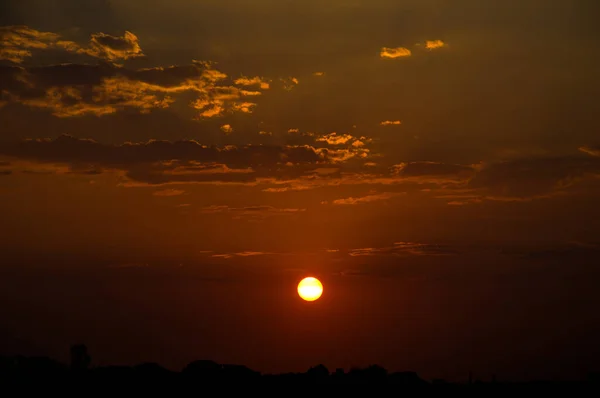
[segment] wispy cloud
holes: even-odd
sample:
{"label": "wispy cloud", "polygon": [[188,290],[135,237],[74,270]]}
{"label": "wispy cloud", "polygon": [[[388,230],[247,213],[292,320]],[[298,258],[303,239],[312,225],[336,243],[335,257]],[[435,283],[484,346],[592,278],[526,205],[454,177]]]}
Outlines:
{"label": "wispy cloud", "polygon": [[230,259],[238,257],[255,257],[260,256],[275,255],[276,253],[265,252],[257,251],[243,251],[245,252],[226,253],[222,253],[212,254],[211,257],[215,258]]}
{"label": "wispy cloud", "polygon": [[[377,194],[372,194],[360,197],[352,197],[341,199],[332,200],[331,204],[336,205],[355,205],[374,202],[389,200],[389,199],[400,196],[405,195],[405,193],[385,192]],[[323,202],[323,204],[328,204],[328,202]]]}
{"label": "wispy cloud", "polygon": [[167,197],[183,195],[185,192],[184,190],[172,189],[164,189],[166,190],[161,190],[153,192],[153,196],[158,196]]}
{"label": "wispy cloud", "polygon": [[306,209],[292,208],[278,208],[271,206],[257,206],[235,207],[224,205],[214,205],[212,206],[208,206],[200,209],[200,213],[207,214],[223,214],[231,216],[234,219],[240,219],[261,220],[267,218],[279,216],[292,216],[306,211]]}
{"label": "wispy cloud", "polygon": [[428,256],[445,256],[458,254],[457,249],[442,245],[421,243],[409,242],[395,242],[392,246],[382,247],[353,249],[348,252],[349,255],[354,257],[361,256],[400,256],[405,255]]}
{"label": "wispy cloud", "polygon": [[579,148],[580,151],[589,155],[597,157],[600,157],[600,147],[584,146],[583,146]]}

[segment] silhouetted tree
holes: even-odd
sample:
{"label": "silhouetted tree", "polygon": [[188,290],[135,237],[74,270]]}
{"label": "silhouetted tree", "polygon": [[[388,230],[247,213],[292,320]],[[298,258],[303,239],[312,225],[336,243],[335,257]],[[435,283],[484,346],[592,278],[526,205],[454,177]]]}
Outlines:
{"label": "silhouetted tree", "polygon": [[163,378],[170,375],[172,372],[156,363],[143,363],[138,365],[133,368],[137,375],[144,377],[153,378]]}
{"label": "silhouetted tree", "polygon": [[224,378],[229,380],[249,381],[256,380],[261,377],[261,373],[250,369],[248,367],[240,365],[222,365],[222,373]]}
{"label": "silhouetted tree", "polygon": [[205,379],[209,380],[214,381],[221,378],[222,374],[222,366],[214,361],[206,360],[197,360],[188,364],[182,371],[182,375],[189,378],[201,379]]}
{"label": "silhouetted tree", "polygon": [[85,345],[81,344],[71,346],[71,369],[78,371],[88,370],[91,362],[91,358],[89,354]]}
{"label": "silhouetted tree", "polygon": [[[297,387],[303,384],[385,384],[389,386],[386,390],[397,392],[412,389],[416,387],[440,391],[444,391],[449,395],[453,392],[460,393],[469,390],[475,390],[483,392],[515,392],[535,388],[537,392],[556,391],[558,387],[575,388],[579,386],[597,388],[600,384],[600,373],[590,373],[586,381],[575,382],[545,381],[526,382],[522,383],[477,381],[472,384],[447,382],[437,378],[430,382],[423,380],[414,371],[388,373],[382,366],[372,365],[366,368],[355,368],[346,373],[341,369],[337,369],[332,375],[322,363],[310,368],[304,373],[263,374],[241,365],[225,365],[206,360],[193,361],[180,372],[171,371],[155,363],[144,363],[133,366],[113,366],[95,367],[85,372],[73,372],[65,365],[46,357],[0,357],[0,383],[15,382],[23,386],[33,382],[47,386],[63,383],[87,383],[92,388],[109,385],[114,388],[121,388],[124,383],[128,383],[153,388],[159,383],[168,382],[175,386],[183,384],[199,392],[206,392],[206,384],[231,385],[244,385],[244,383],[273,383],[279,386]],[[71,347],[71,369],[81,371],[89,368],[91,360],[85,345],[79,344]]]}
{"label": "silhouetted tree", "polygon": [[386,381],[387,377],[387,370],[380,366],[376,365],[372,365],[368,367],[363,369],[354,368],[350,371],[348,375],[352,381],[361,382],[369,382],[367,383],[375,382],[379,382]]}
{"label": "silhouetted tree", "polygon": [[[409,371],[404,372],[396,372],[389,375],[388,379],[390,383],[399,384],[418,386],[427,384],[427,382],[419,377],[417,373]],[[444,384],[445,381],[438,379],[433,381],[436,384]]]}
{"label": "silhouetted tree", "polygon": [[319,365],[309,368],[309,369],[306,374],[311,379],[320,380],[324,380],[328,378],[329,376],[329,370],[323,364],[319,364]]}

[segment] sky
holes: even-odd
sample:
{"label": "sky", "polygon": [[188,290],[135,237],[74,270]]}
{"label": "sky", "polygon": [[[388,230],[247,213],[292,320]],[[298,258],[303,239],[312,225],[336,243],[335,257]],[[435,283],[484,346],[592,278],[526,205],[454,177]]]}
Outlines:
{"label": "sky", "polygon": [[[596,1],[522,0],[218,0],[4,0],[0,5],[0,259],[1,352],[66,357],[70,343],[86,342],[95,365],[154,361],[177,370],[195,358],[243,364],[264,372],[302,371],[321,362],[331,369],[380,364],[392,371],[413,370],[424,376],[466,380],[469,371],[482,378],[579,377],[600,368],[599,304],[600,224],[597,211],[600,194],[600,87]],[[296,285],[305,276],[317,276],[326,288],[321,299],[309,304],[297,298]]]}

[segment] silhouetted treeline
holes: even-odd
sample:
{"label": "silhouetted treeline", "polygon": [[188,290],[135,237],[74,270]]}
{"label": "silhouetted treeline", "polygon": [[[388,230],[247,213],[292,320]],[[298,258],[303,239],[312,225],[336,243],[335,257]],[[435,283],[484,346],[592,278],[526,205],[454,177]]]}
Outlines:
{"label": "silhouetted treeline", "polygon": [[406,387],[448,391],[470,389],[477,391],[505,391],[518,389],[537,390],[541,389],[552,391],[563,388],[567,391],[580,387],[600,389],[600,374],[591,373],[586,380],[566,382],[546,381],[539,381],[512,383],[494,380],[486,381],[470,381],[463,383],[449,383],[442,380],[427,381],[421,378],[414,372],[389,372],[385,369],[376,365],[348,370],[338,369],[332,372],[323,365],[314,366],[303,373],[263,374],[241,365],[226,365],[207,360],[199,360],[190,363],[180,371],[171,371],[155,363],[146,363],[133,366],[91,366],[91,359],[84,344],[71,347],[71,364],[67,365],[46,357],[0,357],[0,382],[5,383],[16,382],[22,385],[46,382],[59,383],[63,381],[69,383],[80,382],[101,386],[134,383],[141,386],[151,386],[157,383],[179,385],[194,385],[199,386],[209,384],[233,385],[240,384],[269,384],[289,386],[307,384],[387,384]]}

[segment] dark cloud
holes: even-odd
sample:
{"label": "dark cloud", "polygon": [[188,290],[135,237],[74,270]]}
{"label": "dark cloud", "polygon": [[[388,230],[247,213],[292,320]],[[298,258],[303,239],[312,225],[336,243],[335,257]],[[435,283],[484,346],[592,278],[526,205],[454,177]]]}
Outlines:
{"label": "dark cloud", "polygon": [[495,163],[483,166],[479,172],[469,181],[469,188],[486,188],[488,194],[504,197],[526,198],[542,195],[551,195],[569,188],[584,178],[597,176],[600,172],[600,160],[582,156],[567,157],[520,159],[511,161]]}
{"label": "dark cloud", "polygon": [[167,162],[174,160],[181,162],[197,162],[198,172],[208,168],[207,164],[212,165],[223,165],[234,168],[263,167],[273,166],[289,162],[294,163],[317,163],[325,159],[313,148],[308,146],[292,147],[274,147],[249,145],[241,147],[230,147],[220,148],[212,146],[205,146],[195,141],[181,141],[173,142],[156,140],[143,143],[127,143],[120,145],[108,145],[85,139],[78,139],[68,135],[64,135],[55,139],[37,140],[26,140],[18,143],[3,145],[0,151],[3,155],[35,161],[71,164],[90,164],[108,167],[119,167],[147,163]]}
{"label": "dark cloud", "polygon": [[92,34],[88,44],[83,46],[69,40],[65,40],[58,34],[51,32],[45,32],[37,30],[25,25],[0,26],[0,59],[16,64],[20,64],[34,55],[33,51],[39,52],[48,50],[59,51],[75,54],[82,54],[112,62],[121,61],[144,56],[136,35],[126,30],[122,36],[115,36],[104,33],[96,33]]}
{"label": "dark cloud", "polygon": [[[517,159],[505,162],[458,164],[430,161],[395,162],[391,153],[375,153],[372,138],[343,132],[321,133],[289,129],[284,138],[277,134],[260,136],[265,145],[208,146],[194,140],[168,141],[153,140],[148,142],[111,145],[64,135],[54,140],[29,140],[24,142],[3,144],[0,153],[19,159],[42,163],[57,163],[67,167],[70,173],[98,173],[105,169],[119,170],[133,182],[152,184],[205,182],[265,184],[265,192],[283,192],[346,184],[385,185],[411,183],[441,187],[448,190],[444,196],[452,204],[480,203],[485,200],[531,200],[549,197],[564,192],[582,180],[599,174],[597,150],[589,145],[579,150],[593,156]],[[36,109],[44,109],[61,118],[110,115],[128,110],[144,114],[169,107],[182,97],[197,119],[211,119],[229,113],[250,113],[254,111],[256,98],[271,87],[270,80],[257,76],[231,78],[207,62],[194,62],[188,65],[132,69],[102,62],[96,65],[64,64],[39,67],[0,67],[0,107],[17,104]],[[6,56],[17,57],[20,51],[41,50],[54,47],[111,61],[141,56],[142,52],[137,36],[129,32],[119,37],[101,33],[93,34],[87,47],[61,40],[59,35],[22,26],[3,27]],[[359,203],[383,198],[372,195],[361,198],[338,199],[335,204]],[[299,85],[299,79],[290,77],[287,81],[292,86]],[[339,165],[333,172],[321,171]],[[35,167],[25,169],[35,173]]]}
{"label": "dark cloud", "polygon": [[417,176],[436,176],[459,175],[471,175],[475,170],[477,166],[451,164],[428,161],[422,161],[418,162],[410,162],[397,164],[393,167],[396,174],[408,177]]}
{"label": "dark cloud", "polygon": [[573,241],[575,242],[558,243],[550,245],[533,245],[525,247],[513,247],[504,249],[500,252],[505,255],[518,257],[526,259],[547,261],[550,260],[563,261],[568,258],[586,258],[594,262],[600,254],[600,243],[596,242],[583,242]]}
{"label": "dark cloud", "polygon": [[[407,162],[388,167],[383,166],[373,167],[352,157],[348,149],[335,150],[307,145],[232,145],[224,146],[206,145],[194,140],[169,141],[153,140],[137,143],[128,142],[118,145],[105,144],[89,139],[79,139],[65,134],[55,139],[34,139],[0,144],[0,155],[12,160],[30,162],[21,170],[48,173],[58,170],[62,173],[97,174],[105,170],[120,171],[130,181],[125,185],[148,184],[227,183],[261,185],[264,191],[273,193],[306,190],[329,186],[357,185],[374,186],[405,185],[406,191],[415,186],[431,192],[434,197],[448,200],[449,204],[481,203],[486,200],[499,201],[528,201],[576,192],[583,181],[597,181],[600,174],[600,159],[586,155],[557,158],[534,158],[475,165],[461,165],[430,162]],[[388,199],[399,194],[395,189],[383,193],[372,190],[364,196],[337,199],[333,204],[354,204]],[[343,157],[338,151],[347,151]]]}
{"label": "dark cloud", "polygon": [[[81,139],[66,135],[62,135],[55,139],[31,139],[15,142],[6,142],[0,145],[0,155],[29,162],[24,170],[31,172],[36,172],[36,165],[55,165],[61,173],[95,174],[105,170],[122,171],[129,180],[150,184],[187,183],[255,183],[259,181],[267,185],[273,183],[278,185],[286,181],[302,183],[325,183],[341,176],[338,168],[327,168],[328,165],[342,165],[345,161],[352,160],[353,154],[350,150],[333,150],[306,145],[206,145],[194,140],[169,141],[153,140],[137,143],[128,142],[117,145],[105,144],[89,139]],[[51,173],[53,169],[46,166],[37,166],[45,173]]]}
{"label": "dark cloud", "polygon": [[[262,94],[258,89],[247,90],[243,81],[239,83],[241,87],[234,86],[235,82],[206,62],[194,62],[188,65],[137,69],[129,69],[107,63],[101,63],[96,65],[76,64],[63,64],[38,67],[0,67],[0,90],[6,103],[16,103],[34,108],[48,109],[54,115],[60,117],[77,117],[87,115],[102,116],[129,109],[145,113],[155,109],[169,108],[182,94],[187,93],[197,99],[190,102],[189,97],[185,100],[198,118],[211,118],[234,112],[251,113],[255,105],[256,98]],[[135,56],[137,52],[128,47],[130,44],[121,44],[126,48],[98,48],[93,51],[104,51],[112,57],[122,57]],[[103,41],[120,41],[114,38],[107,39],[103,36]]]}
{"label": "dark cloud", "polygon": [[9,167],[11,166],[11,162],[5,161],[0,161],[0,176],[7,176],[12,174],[13,173],[11,169]]}
{"label": "dark cloud", "polygon": [[84,51],[88,54],[100,58],[111,60],[125,60],[138,57],[143,56],[138,37],[133,33],[126,31],[122,37],[114,36],[103,33],[96,33],[91,36],[90,44],[90,48]]}
{"label": "dark cloud", "polygon": [[172,142],[155,140],[142,143],[126,143],[119,145],[102,144],[88,139],[78,139],[64,134],[56,139],[40,139],[9,143],[0,145],[0,155],[28,162],[21,169],[25,172],[95,174],[108,170],[123,172],[126,177],[133,182],[148,184],[191,183],[254,183],[260,179],[268,180],[295,178],[320,165],[328,162],[327,153],[311,146],[277,146],[255,145],[233,146],[205,146],[194,140]]}

